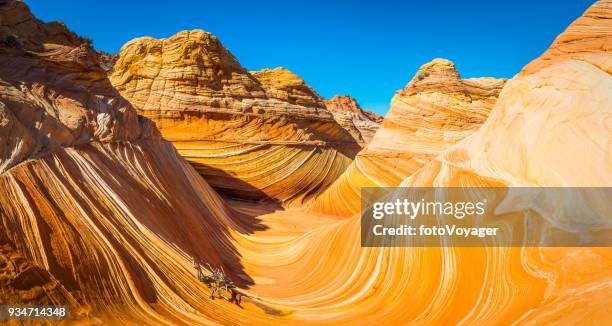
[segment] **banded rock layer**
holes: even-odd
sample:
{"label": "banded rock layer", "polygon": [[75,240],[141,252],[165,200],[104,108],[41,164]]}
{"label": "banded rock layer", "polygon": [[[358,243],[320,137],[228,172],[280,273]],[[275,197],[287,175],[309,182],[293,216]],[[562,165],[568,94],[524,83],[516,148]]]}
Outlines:
{"label": "banded rock layer", "polygon": [[0,3],[0,31],[11,36],[10,41],[0,44],[0,167],[0,299],[3,303],[69,305],[71,322],[114,324],[207,324],[223,320],[227,323],[240,323],[240,317],[219,317],[216,305],[239,311],[237,306],[207,300],[208,289],[194,277],[193,261],[223,267],[239,286],[247,287],[253,282],[242,270],[232,238],[234,233],[250,233],[263,227],[255,220],[230,208],[200,176],[178,154],[170,143],[162,140],[152,123],[140,115],[114,90],[100,65],[98,55],[85,42],[59,24],[44,24],[33,17],[22,1]]}
{"label": "banded rock layer", "polygon": [[349,217],[358,212],[361,187],[393,187],[452,145],[473,133],[484,123],[504,84],[505,79],[486,78],[462,79],[452,62],[445,59],[436,59],[421,67],[404,89],[397,91],[391,102],[390,110],[370,143],[357,155],[355,160],[335,183],[310,204],[311,211],[327,213],[337,216]]}
{"label": "banded rock layer", "polygon": [[144,138],[157,138],[156,132],[150,122],[138,116],[130,104],[119,96],[117,91],[113,88],[100,67],[96,53],[85,41],[66,29],[62,23],[44,24],[32,16],[24,2],[9,2],[0,8],[0,52],[0,145],[0,173],[29,159],[38,158],[66,147],[84,144],[94,140],[103,142],[122,141]]}
{"label": "banded rock layer", "polygon": [[164,138],[172,142],[183,156],[190,162],[211,185],[223,193],[243,198],[260,199],[272,199],[283,203],[302,202],[323,190],[344,171],[360,147],[350,134],[335,122],[332,114],[325,108],[323,100],[299,77],[285,69],[279,68],[250,73],[242,67],[233,55],[210,33],[196,30],[181,32],[168,39],[141,38],[131,41],[122,48],[111,79],[116,88],[145,116],[155,121]]}
{"label": "banded rock layer", "polygon": [[[0,66],[5,114],[0,145],[3,168],[0,177],[0,298],[10,297],[15,303],[70,302],[75,319],[104,324],[329,324],[361,323],[437,325],[442,324],[488,324],[609,323],[612,255],[610,248],[522,248],[504,247],[472,248],[362,248],[359,239],[359,185],[448,186],[609,186],[612,182],[611,76],[607,65],[611,54],[604,48],[588,49],[589,57],[560,56],[548,65],[521,73],[506,84],[496,100],[502,81],[487,79],[461,81],[450,63],[440,59],[424,66],[406,88],[395,95],[389,116],[365,150],[335,184],[318,197],[309,210],[290,210],[262,215],[262,208],[243,203],[229,206],[188,163],[182,160],[170,142],[161,140],[149,123],[109,88],[95,54],[87,61],[73,53],[92,53],[77,41],[47,38],[44,24],[31,20],[46,41],[42,43],[10,24],[3,26],[18,34],[19,48],[12,42],[0,44],[0,60],[21,65],[19,71],[12,65]],[[222,267],[247,295],[241,308],[222,300],[208,300],[209,289],[196,279],[191,259]],[[576,44],[588,45],[592,35],[606,29],[612,16],[612,0],[600,0],[578,20],[583,40],[577,36]],[[2,24],[28,12],[20,1],[0,10]],[[234,90],[227,79],[215,89]],[[143,62],[141,68],[146,70],[157,65]],[[595,227],[609,228],[609,221],[605,220]],[[552,227],[560,222],[548,215]]]}
{"label": "banded rock layer", "polygon": [[[264,224],[287,220],[298,225],[301,220],[327,220],[315,229],[273,228],[242,240],[240,245],[247,273],[255,279],[263,278],[251,291],[294,310],[290,318],[329,323],[346,323],[357,320],[366,323],[433,325],[446,324],[606,324],[611,321],[606,309],[610,304],[612,252],[609,248],[522,248],[518,247],[364,248],[360,246],[360,221],[355,209],[342,210],[329,208],[326,215],[297,212],[277,213],[262,217]],[[581,36],[574,34],[576,44],[588,47],[573,49],[579,53],[587,50],[590,55],[577,58],[572,54],[562,55],[537,69],[527,70],[506,83],[487,119],[478,130],[419,165],[404,177],[389,177],[405,187],[457,187],[572,186],[591,187],[612,185],[612,145],[611,110],[612,78],[604,63],[610,63],[610,52],[604,47],[589,49],[591,36],[609,28],[612,15],[612,0],[596,2],[568,31],[569,35],[579,27]],[[411,89],[429,86],[417,81],[395,97],[390,115],[370,145],[378,151],[394,148],[391,138],[401,143],[410,139],[402,133],[416,133],[408,124],[389,125],[407,106]],[[559,233],[564,224],[549,210],[533,211],[513,204],[517,214],[543,219],[531,228],[544,227]],[[599,206],[596,201],[586,200],[584,209],[606,218],[582,221],[590,227],[610,231],[609,204]],[[392,168],[375,170],[368,168],[363,170],[381,180],[397,171]],[[507,215],[495,215],[496,219],[507,227],[520,227],[524,221],[509,219]],[[345,196],[346,207],[359,207],[359,196]],[[564,32],[550,48],[559,48],[557,42],[567,38]],[[330,207],[342,199],[335,198],[324,202]],[[257,254],[265,243],[266,257]],[[448,76],[450,71],[442,67],[437,70]],[[306,274],[287,273],[296,270],[306,270]],[[417,135],[430,133],[430,129],[424,128]],[[542,59],[538,59],[529,66],[536,67]],[[424,118],[425,126],[436,125]],[[345,217],[334,222],[334,215]],[[584,188],[586,199],[591,190]]]}
{"label": "banded rock layer", "polygon": [[612,25],[610,22],[610,3],[606,1],[598,1],[592,6],[580,17],[569,26],[538,59],[531,62],[522,70],[521,74],[530,74],[559,62],[569,60],[574,60],[587,62],[608,73],[611,73],[610,53],[612,50]]}

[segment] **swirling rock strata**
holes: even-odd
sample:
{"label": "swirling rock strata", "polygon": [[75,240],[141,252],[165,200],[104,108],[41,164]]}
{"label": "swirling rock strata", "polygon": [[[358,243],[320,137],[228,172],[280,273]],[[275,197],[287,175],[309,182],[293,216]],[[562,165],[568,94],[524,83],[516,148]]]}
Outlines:
{"label": "swirling rock strata", "polygon": [[135,139],[156,137],[151,123],[140,118],[128,102],[121,98],[109,82],[100,66],[96,53],[85,41],[66,29],[62,23],[44,24],[32,16],[24,3],[20,1],[6,7],[0,7],[0,51],[0,145],[0,173],[26,160],[38,158],[63,148],[87,143],[94,140],[103,142],[124,141]]}
{"label": "swirling rock strata", "polygon": [[372,138],[382,122],[383,118],[375,113],[362,109],[355,99],[348,95],[337,95],[324,102],[328,110],[332,112],[336,121],[345,129],[349,131],[354,138],[364,147]]}
{"label": "swirling rock strata", "polygon": [[108,324],[211,323],[215,320],[238,324],[240,317],[214,317],[214,304],[206,299],[208,289],[193,276],[193,260],[223,267],[239,286],[246,287],[253,282],[242,270],[232,241],[233,233],[249,233],[263,227],[253,219],[231,209],[197,173],[180,157],[171,144],[161,139],[153,124],[137,113],[113,88],[100,66],[97,54],[82,40],[59,24],[44,24],[34,18],[21,1],[0,7],[1,32],[12,36],[0,46],[0,164],[0,302],[15,304],[60,304],[70,306],[69,321]]}
{"label": "swirling rock strata", "polygon": [[[333,186],[325,192],[345,195],[318,199],[319,211],[289,210],[252,218],[259,210],[244,204],[230,208],[191,166],[181,159],[170,143],[154,137],[142,137],[143,119],[136,117],[136,133],[124,132],[125,124],[118,120],[110,130],[111,138],[90,137],[78,143],[66,142],[40,152],[28,152],[0,174],[0,298],[7,296],[19,303],[71,301],[87,322],[110,324],[329,324],[361,323],[438,325],[443,324],[484,324],[609,323],[607,308],[610,304],[612,252],[609,248],[454,248],[362,248],[359,239],[359,215],[354,215],[360,198],[351,194],[361,184],[381,184],[409,186],[611,186],[612,78],[601,62],[609,61],[609,51],[602,48],[579,60],[570,55],[556,58],[554,63],[519,75],[506,84],[484,123],[485,109],[455,100],[469,98],[482,105],[492,102],[496,81],[479,80],[464,84],[457,81],[447,62],[438,60],[417,74],[415,79],[394,98],[390,115],[365,151],[372,156],[358,157],[353,168],[343,174],[342,188]],[[223,300],[208,300],[209,290],[195,278],[192,259],[220,266],[243,288],[250,287],[242,309]],[[581,26],[585,38],[601,29],[612,18],[612,0],[599,1],[585,13],[591,26]],[[56,92],[38,94],[38,106],[56,109],[58,116],[72,109],[82,93],[68,87],[62,101],[54,102]],[[25,73],[25,82],[13,76],[7,93],[21,101],[34,91],[28,87],[52,87],[41,82],[29,82]],[[50,76],[88,71],[71,63],[49,67]],[[19,116],[14,102],[4,103],[13,115]],[[4,55],[19,61],[15,47]],[[2,141],[0,149],[21,147]],[[2,65],[2,79],[13,75]],[[69,119],[60,119],[54,125],[68,125]],[[428,80],[447,86],[438,90]],[[459,123],[472,129],[462,134]],[[467,108],[476,112],[471,116],[461,110]],[[72,62],[61,55],[55,60]]]}
{"label": "swirling rock strata", "polygon": [[[359,215],[349,216],[357,210],[327,210],[335,215],[350,214],[338,222],[332,215],[324,216],[302,212],[288,212],[263,217],[264,222],[275,223],[279,220],[288,220],[299,227],[302,220],[324,221],[315,229],[304,227],[302,234],[294,228],[276,228],[241,241],[247,273],[260,280],[252,291],[295,310],[292,318],[304,321],[323,320],[327,323],[346,323],[357,320],[364,323],[436,325],[443,324],[513,324],[582,323],[607,324],[611,318],[604,312],[610,304],[612,253],[611,248],[528,248],[506,247],[463,248],[453,247],[431,248],[361,248]],[[518,75],[506,84],[485,122],[470,135],[440,152],[400,179],[399,185],[407,187],[453,187],[574,186],[591,187],[612,185],[612,129],[610,125],[612,114],[612,77],[602,64],[609,61],[610,53],[604,46],[579,59],[572,54],[560,55],[544,66]],[[582,32],[575,42],[589,46],[591,37],[608,25],[612,14],[612,0],[596,2],[578,21]],[[405,123],[389,129],[395,137],[385,136],[388,118],[372,142],[378,150],[393,147],[392,143],[376,143],[380,139],[407,141],[407,137],[401,138],[402,131],[416,133]],[[397,169],[381,169],[368,173],[380,179]],[[585,202],[599,216],[609,216],[608,211],[596,211],[602,207]],[[609,230],[610,219],[604,219],[592,226]],[[560,221],[547,214],[545,224],[554,228]],[[395,99],[394,108],[407,108],[405,98]],[[307,270],[308,274],[294,275],[286,271]],[[267,256],[256,255],[265,243]],[[351,200],[359,206],[358,197],[344,196],[345,200]],[[514,224],[503,216],[497,215],[501,222]],[[329,207],[341,199],[326,201]]]}
{"label": "swirling rock strata", "polygon": [[141,38],[131,41],[122,48],[111,79],[116,88],[144,115],[155,121],[165,139],[172,141],[182,155],[217,189],[223,193],[244,198],[261,199],[268,198],[285,203],[302,202],[323,190],[341,174],[360,148],[351,135],[335,122],[332,114],[325,108],[323,100],[297,76],[285,69],[279,68],[250,73],[242,67],[233,55],[210,33],[196,30],[181,32],[168,39]]}
{"label": "swirling rock strata", "polygon": [[[219,301],[213,302],[208,299],[209,291],[194,275],[193,259],[204,265],[221,266],[240,287],[247,287],[253,282],[242,270],[232,238],[235,232],[249,233],[261,227],[256,221],[234,212],[176,152],[170,143],[159,141],[140,141],[129,143],[93,143],[68,148],[13,168],[0,176],[0,197],[1,237],[44,274],[31,274],[29,280],[17,284],[19,292],[5,286],[3,290],[22,297],[12,297],[12,302],[31,303],[40,286],[49,299],[39,301],[67,304],[71,307],[71,318],[79,317],[80,306],[86,306],[85,317],[109,324],[174,324],[178,323],[205,324],[224,320],[228,323],[238,323],[239,315],[232,317],[230,311],[240,308]],[[227,317],[216,315],[219,309],[229,309]]]}

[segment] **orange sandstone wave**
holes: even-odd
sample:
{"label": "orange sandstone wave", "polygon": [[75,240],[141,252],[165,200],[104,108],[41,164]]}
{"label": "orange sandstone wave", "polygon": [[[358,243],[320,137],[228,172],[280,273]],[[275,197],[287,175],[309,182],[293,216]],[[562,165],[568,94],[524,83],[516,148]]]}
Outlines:
{"label": "orange sandstone wave", "polygon": [[288,205],[292,203],[301,204],[325,189],[343,172],[359,149],[356,140],[334,120],[333,115],[326,109],[322,98],[298,76],[283,68],[267,69],[257,72],[248,72],[212,34],[199,30],[181,32],[167,39],[142,38],[131,41],[122,48],[111,79],[115,87],[145,116],[155,121],[164,138],[172,142],[183,156],[220,192],[236,197],[256,199],[272,199]]}
{"label": "orange sandstone wave", "polygon": [[[330,183],[342,175],[331,187],[312,187],[288,194],[279,194],[252,181],[242,185],[247,193],[254,187],[275,199],[286,200],[320,194],[307,210],[290,210],[265,214],[266,206],[224,201],[206,181],[215,174],[205,172],[206,180],[179,156],[172,143],[161,139],[153,125],[130,105],[157,121],[165,138],[202,125],[202,132],[228,134],[226,113],[204,111],[206,119],[184,115],[183,105],[196,106],[203,97],[225,104],[226,96],[197,96],[177,91],[177,97],[147,94],[151,89],[168,89],[161,80],[135,81],[140,74],[122,80],[124,100],[109,83],[95,53],[75,35],[33,19],[22,2],[7,2],[0,9],[0,23],[18,36],[19,47],[0,46],[1,157],[0,194],[0,298],[12,297],[14,303],[70,303],[75,321],[110,324],[318,324],[372,323],[433,325],[446,324],[475,324],[610,323],[605,307],[610,305],[612,250],[605,248],[360,248],[359,187],[367,185],[438,186],[607,186],[612,185],[612,149],[610,53],[604,45],[610,34],[611,0],[598,1],[551,46],[553,59],[538,59],[505,85],[498,98],[501,80],[460,80],[447,61],[433,60],[393,99],[391,113],[368,146],[343,173],[351,155],[341,164],[329,161],[312,169],[320,179],[322,166]],[[254,136],[282,131],[276,140],[333,154],[347,134],[333,122],[329,112],[313,110],[290,112],[302,95],[277,85],[276,96],[287,96],[286,115],[253,117],[231,105],[219,107],[237,114],[230,121],[248,133],[245,139],[229,141],[230,145],[271,141]],[[220,51],[209,60],[231,64],[212,71],[223,77],[215,87],[240,97],[247,84],[254,87],[249,99],[269,110],[270,92],[239,69],[211,37],[197,31],[176,36],[196,39],[196,53],[203,48],[199,41]],[[222,267],[248,296],[241,307],[221,300],[208,300],[209,289],[196,279],[192,259]],[[157,56],[148,56],[132,69],[147,74],[158,65]],[[311,163],[286,163],[298,171]],[[149,45],[155,54],[155,40],[135,40]],[[236,156],[220,148],[215,156]],[[282,155],[288,153],[288,143],[280,143]],[[226,146],[217,137],[210,146]],[[278,176],[271,176],[266,181],[278,185]],[[142,110],[149,100],[155,110]],[[181,110],[163,110],[178,103]],[[238,184],[228,187],[243,194]],[[208,86],[191,89],[208,92]]]}
{"label": "orange sandstone wave", "polygon": [[254,281],[242,269],[237,251],[232,242],[232,231],[247,234],[264,227],[255,219],[230,208],[202,178],[178,154],[171,144],[161,139],[153,124],[140,115],[114,90],[100,66],[98,56],[87,43],[60,25],[43,23],[34,18],[22,1],[1,3],[0,20],[3,32],[10,31],[16,42],[0,45],[0,168],[0,298],[4,304],[59,304],[71,306],[70,321],[113,324],[241,323],[241,315],[222,317],[218,309],[241,310],[226,302],[211,302],[207,297],[208,289],[194,277],[193,260],[223,267],[239,286],[246,288]]}
{"label": "orange sandstone wave", "polygon": [[[293,318],[313,323],[370,323],[436,325],[441,324],[539,324],[578,323],[607,324],[611,318],[604,313],[611,300],[605,295],[612,290],[612,250],[605,248],[361,248],[359,240],[359,215],[338,221],[331,217],[315,230],[309,229],[298,235],[295,230],[271,229],[240,240],[246,272],[258,281],[252,291],[294,309]],[[431,159],[400,182],[401,186],[608,186],[612,183],[611,148],[612,134],[610,126],[612,78],[604,63],[609,62],[610,54],[600,46],[589,49],[588,60],[569,55],[539,70],[520,74],[507,83],[486,121],[479,130]],[[568,29],[569,33],[579,28],[585,38],[609,29],[612,16],[612,1],[599,1],[580,19]],[[293,220],[313,219],[308,212],[286,212],[262,217],[265,224],[273,224],[291,214]],[[562,34],[557,42],[567,38]],[[346,196],[355,201],[359,197]]]}

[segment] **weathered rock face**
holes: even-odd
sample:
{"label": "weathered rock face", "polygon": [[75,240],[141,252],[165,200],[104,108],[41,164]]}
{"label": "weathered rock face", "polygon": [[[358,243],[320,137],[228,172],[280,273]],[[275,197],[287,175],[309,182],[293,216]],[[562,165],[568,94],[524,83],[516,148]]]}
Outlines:
{"label": "weathered rock face", "polygon": [[598,1],[592,6],[586,12],[569,26],[562,34],[558,36],[550,47],[541,56],[524,67],[521,74],[531,74],[559,62],[569,60],[585,61],[608,73],[612,72],[612,65],[610,57],[612,50],[612,27],[610,14],[612,4],[608,1]]}
{"label": "weathered rock face", "polygon": [[[252,74],[242,67],[233,55],[210,33],[197,30],[181,32],[168,39],[139,38],[126,44],[121,51],[111,79],[116,88],[144,115],[155,121],[165,139],[172,141],[182,155],[218,190],[229,195],[255,199],[273,199],[284,203],[301,202],[323,190],[340,175],[360,148],[351,135],[335,122],[333,116],[325,107],[323,101],[301,78],[282,68],[261,70]],[[321,173],[321,166],[327,172]]]}
{"label": "weathered rock face", "polygon": [[506,80],[491,78],[462,79],[452,62],[444,59],[436,59],[421,67],[404,89],[398,91],[392,100],[390,110],[372,140],[357,156],[355,161],[339,179],[311,205],[311,209],[318,212],[326,212],[338,216],[350,217],[358,212],[360,208],[359,196],[361,187],[396,186],[405,178],[413,173],[448,148],[476,131],[486,120]]}
{"label": "weathered rock face", "polygon": [[77,304],[66,289],[46,270],[38,266],[34,265],[21,254],[4,241],[0,241],[0,300],[5,304],[19,305],[25,303],[34,305],[47,304],[63,305],[68,303],[73,304]]}
{"label": "weathered rock face", "polygon": [[295,104],[324,110],[325,106],[323,99],[308,85],[304,81],[301,77],[282,67],[271,69],[267,68],[259,71],[251,71],[252,75],[260,82],[268,97]]}
{"label": "weathered rock face", "polygon": [[[487,120],[477,132],[446,151],[403,182],[402,186],[505,186],[584,187],[585,205],[590,212],[579,217],[585,221],[590,214],[610,215],[588,195],[591,187],[612,185],[612,87],[610,43],[612,14],[612,0],[597,2],[567,29],[542,56],[526,66],[524,70],[506,84]],[[499,321],[517,320],[526,324],[546,324],[561,320],[571,323],[581,323],[588,319],[598,323],[607,323],[610,318],[602,313],[612,302],[604,293],[612,291],[609,281],[611,275],[612,253],[611,248],[482,248],[477,251],[459,250],[447,258],[452,261],[479,260],[478,269],[487,273],[475,279],[470,277],[472,285],[464,285],[473,289],[485,284],[489,284],[485,301],[491,304],[479,305],[481,298],[468,305],[467,310],[474,309],[506,312],[495,317]],[[552,228],[558,233],[564,222],[546,210],[538,212],[547,222],[539,228]],[[589,222],[596,229],[609,230],[610,219]],[[461,279],[470,272],[458,265],[452,276]],[[445,302],[455,302],[451,296],[446,296]],[[475,317],[463,321],[478,323]],[[432,271],[424,266],[420,271]],[[518,228],[517,223],[511,223],[512,227]],[[463,295],[469,292],[458,289]]]}
{"label": "weathered rock face", "polygon": [[[406,87],[394,96],[390,113],[372,141],[336,183],[317,198],[310,208],[261,215],[261,204],[234,203],[231,208],[168,143],[145,131],[145,118],[123,119],[133,113],[129,105],[100,109],[100,103],[80,86],[104,99],[120,101],[121,96],[113,96],[95,55],[82,57],[80,41],[67,41],[65,36],[40,44],[35,37],[46,27],[33,24],[35,31],[21,31],[17,38],[21,47],[43,48],[29,54],[10,39],[0,49],[0,59],[9,64],[0,66],[4,107],[3,128],[18,118],[22,128],[2,129],[1,159],[13,159],[0,173],[0,302],[70,304],[72,322],[115,324],[335,324],[359,323],[436,325],[445,324],[490,324],[609,323],[612,255],[610,248],[518,248],[514,247],[366,248],[360,246],[359,187],[367,185],[436,186],[610,186],[612,182],[612,102],[612,77],[606,67],[611,53],[603,47],[578,60],[569,54],[510,79],[494,101],[502,82],[490,79],[461,80],[449,61],[437,60],[423,67]],[[181,138],[179,120],[186,129],[192,121],[212,134],[256,139],[257,135],[294,132],[289,141],[301,140],[315,123],[305,118],[292,129],[289,118],[274,125],[254,113],[242,124],[232,120],[246,136],[231,132],[225,112],[215,118],[157,119]],[[249,297],[243,297],[242,309],[223,300],[208,300],[209,289],[196,278],[192,259],[222,267]],[[584,16],[589,18],[574,42],[584,44],[612,18],[612,0],[598,1]],[[111,112],[112,128],[102,128],[93,115]],[[38,129],[50,119],[52,127],[70,132],[53,134],[54,147],[44,136],[54,128]],[[262,83],[254,79],[263,93],[256,101],[287,103],[270,97]],[[10,2],[10,16],[23,17],[25,5]],[[278,153],[258,153],[271,159],[287,156],[287,145],[281,144]],[[70,129],[72,116],[85,117],[82,128]],[[28,146],[46,149],[14,156]],[[244,158],[265,167],[258,156]],[[95,136],[99,129],[110,130],[106,137]],[[71,135],[93,135],[69,142]],[[331,166],[321,162],[312,173]],[[219,82],[217,91],[232,93]],[[326,144],[321,132],[312,136]],[[63,49],[47,56],[50,47]],[[219,157],[228,153],[219,145]],[[609,228],[608,218],[599,226]],[[296,174],[305,166],[297,163]],[[157,67],[147,62],[139,67]],[[598,211],[605,218],[609,211]],[[324,144],[314,146],[324,151]]]}
{"label": "weathered rock face", "polygon": [[[18,264],[19,268],[6,267],[0,249],[0,298],[8,295],[13,303],[60,303],[70,305],[70,320],[85,317],[108,324],[156,324],[161,320],[167,323],[211,324],[214,320],[235,324],[240,316],[229,311],[241,309],[230,306],[227,316],[212,317],[220,310],[221,300],[209,301],[207,287],[193,276],[193,260],[222,267],[239,286],[247,287],[253,282],[243,271],[232,240],[240,231],[247,234],[264,227],[255,220],[232,210],[188,164],[182,160],[169,142],[147,140],[135,142],[92,143],[68,148],[18,166],[0,175],[0,239],[5,239],[23,259],[9,257],[11,264]],[[190,295],[182,289],[191,289]]]}
{"label": "weathered rock face", "polygon": [[375,113],[362,109],[355,99],[348,95],[336,95],[331,99],[324,102],[328,110],[332,112],[336,120],[344,129],[348,130],[355,139],[363,146],[369,142],[384,119]]}
{"label": "weathered rock face", "polygon": [[113,69],[116,62],[118,58],[118,55],[114,54],[110,54],[102,51],[97,51],[100,64],[101,68],[108,74],[112,74]]}
{"label": "weathered rock face", "polygon": [[464,138],[479,128],[486,119],[498,96],[506,80],[490,78],[461,79],[453,63],[444,59],[436,59],[431,62],[422,66],[405,88],[397,92],[392,100],[390,110],[381,130],[376,135],[368,149],[371,152],[380,151],[384,152],[401,153],[411,156],[415,160],[427,160],[433,158],[451,145]]}
{"label": "weathered rock face", "polygon": [[95,52],[82,40],[60,23],[44,24],[33,17],[22,2],[13,2],[0,8],[0,52],[0,145],[0,173],[23,161],[43,156],[64,147],[84,144],[94,140],[106,142],[155,137],[151,123],[139,118],[130,104],[119,96],[117,91],[111,86],[100,66]]}
{"label": "weathered rock face", "polygon": [[[611,248],[519,248],[515,247],[443,248],[361,248],[359,238],[360,226],[359,205],[358,189],[353,188],[355,183],[377,185],[400,185],[405,187],[560,186],[612,186],[612,77],[609,70],[610,50],[593,37],[609,30],[612,13],[612,0],[597,2],[557,40],[573,39],[565,45],[554,43],[551,49],[570,46],[572,51],[554,52],[554,59],[546,53],[505,85],[486,120],[485,110],[472,106],[472,102],[491,103],[497,82],[482,80],[460,83],[448,63],[439,60],[423,70],[429,74],[415,80],[395,96],[389,115],[364,153],[344,174],[342,184],[332,186],[324,193],[344,194],[323,199],[327,216],[302,212],[285,213],[264,217],[264,221],[290,220],[297,225],[302,221],[323,221],[316,230],[310,225],[302,230],[275,228],[243,241],[246,270],[251,276],[265,280],[251,289],[255,293],[298,308],[302,320],[323,320],[340,324],[355,321],[385,324],[534,324],[565,323],[610,323],[607,308],[610,304],[612,253]],[[471,130],[462,141],[458,120],[447,105],[454,103],[459,109],[456,113]],[[596,201],[584,201],[596,216],[610,216]],[[550,228],[561,223],[549,210],[539,212]],[[590,226],[610,231],[610,218],[605,218]],[[500,222],[515,226],[526,219],[512,221],[501,215],[495,215]],[[442,80],[452,81],[437,92],[432,84],[445,85]],[[256,255],[259,245],[266,246],[266,255]],[[345,219],[330,223],[334,214]],[[465,120],[467,107],[475,113]],[[457,105],[457,98],[471,99]],[[459,142],[450,145],[446,137]],[[303,269],[305,274],[288,273]],[[523,208],[520,214],[533,214]],[[475,121],[482,121],[479,129]]]}
{"label": "weathered rock face", "polygon": [[[243,273],[231,239],[234,232],[249,233],[262,228],[256,221],[231,209],[189,165],[183,161],[171,144],[161,139],[153,124],[136,112],[111,85],[100,65],[98,56],[87,44],[60,24],[44,24],[33,17],[23,2],[0,2],[0,35],[4,40],[0,46],[0,302],[15,304],[61,304],[70,306],[70,320],[105,324],[212,323],[213,304],[201,295],[177,294],[185,289],[193,289],[198,293],[209,291],[192,274],[192,260],[223,267],[240,286],[247,286],[253,281]],[[238,324],[238,317],[215,318]]]}

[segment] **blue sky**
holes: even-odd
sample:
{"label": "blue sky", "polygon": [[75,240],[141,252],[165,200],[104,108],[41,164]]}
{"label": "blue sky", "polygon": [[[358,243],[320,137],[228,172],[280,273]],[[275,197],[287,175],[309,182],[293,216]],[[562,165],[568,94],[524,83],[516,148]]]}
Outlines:
{"label": "blue sky", "polygon": [[283,66],[302,76],[318,93],[327,98],[337,94],[352,94],[363,107],[385,115],[391,96],[411,79],[419,66],[437,57],[447,58],[454,61],[462,77],[511,77],[548,47],[555,37],[594,2],[589,0],[523,0],[503,1],[491,0],[347,1],[242,1],[150,0],[120,1],[26,0],[36,16],[45,21],[60,20],[65,22],[71,30],[93,39],[96,48],[115,54],[127,41],[140,36],[167,37],[181,30],[198,28],[214,33],[248,70],[256,70],[267,67]]}

